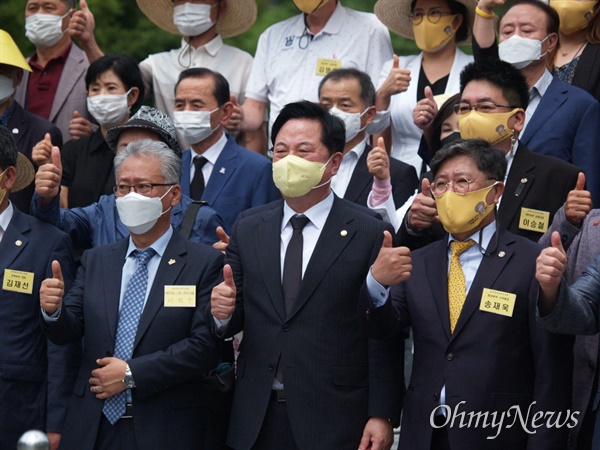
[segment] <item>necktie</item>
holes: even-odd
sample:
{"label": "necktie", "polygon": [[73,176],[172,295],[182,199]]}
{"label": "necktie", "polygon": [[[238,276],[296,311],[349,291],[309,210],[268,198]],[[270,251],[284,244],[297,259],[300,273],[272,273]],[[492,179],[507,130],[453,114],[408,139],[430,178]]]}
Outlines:
{"label": "necktie", "polygon": [[[156,253],[151,247],[142,251],[136,249],[132,254],[137,260],[137,267],[133,275],[127,285],[120,311],[116,336],[114,356],[123,360],[127,360],[131,358],[133,350],[133,346],[145,299],[148,280],[148,275],[147,264]],[[121,417],[125,413],[126,403],[126,391],[122,392],[107,399],[106,398],[103,408],[103,413],[113,426]]]}
{"label": "necktie", "polygon": [[466,285],[465,278],[460,261],[459,256],[476,242],[472,240],[462,242],[458,241],[453,241],[450,243],[452,252],[451,255],[450,268],[448,276],[448,294],[449,306],[450,328],[451,334],[453,332],[463,307],[466,297]]}
{"label": "necktie", "polygon": [[205,188],[205,184],[204,177],[202,171],[203,166],[209,161],[205,157],[201,156],[196,156],[193,161],[195,168],[195,172],[194,177],[190,184],[190,195],[193,200],[201,200],[202,195]]}
{"label": "necktie", "polygon": [[285,254],[282,282],[285,309],[286,315],[289,314],[298,294],[302,280],[302,275],[303,229],[309,220],[306,216],[295,216],[290,219],[291,224],[293,229],[293,233]]}

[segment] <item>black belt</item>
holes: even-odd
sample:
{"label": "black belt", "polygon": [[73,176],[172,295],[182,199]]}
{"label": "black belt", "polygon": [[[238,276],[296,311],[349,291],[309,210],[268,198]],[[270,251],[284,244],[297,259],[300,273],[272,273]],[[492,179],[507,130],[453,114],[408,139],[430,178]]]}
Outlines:
{"label": "black belt", "polygon": [[132,404],[127,402],[125,412],[121,419],[132,419],[133,417],[133,411]]}
{"label": "black belt", "polygon": [[286,399],[285,394],[283,390],[272,390],[271,393],[270,400],[272,401],[281,403],[286,402]]}

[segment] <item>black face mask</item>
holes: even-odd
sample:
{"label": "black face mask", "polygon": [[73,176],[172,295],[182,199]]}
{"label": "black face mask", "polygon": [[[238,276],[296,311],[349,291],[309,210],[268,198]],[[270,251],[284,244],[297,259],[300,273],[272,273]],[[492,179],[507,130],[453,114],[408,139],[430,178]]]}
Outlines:
{"label": "black face mask", "polygon": [[440,141],[440,148],[445,145],[454,142],[461,140],[461,136],[459,132],[454,132],[449,135]]}

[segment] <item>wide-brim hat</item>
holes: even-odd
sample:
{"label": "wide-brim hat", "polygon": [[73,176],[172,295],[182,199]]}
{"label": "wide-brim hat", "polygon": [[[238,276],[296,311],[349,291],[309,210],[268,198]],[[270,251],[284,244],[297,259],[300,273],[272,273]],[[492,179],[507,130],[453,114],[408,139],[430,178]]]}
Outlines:
{"label": "wide-brim hat", "polygon": [[[217,28],[219,33],[223,38],[227,38],[239,35],[247,31],[254,23],[257,17],[257,6],[255,0],[228,0],[225,14],[217,19]],[[182,35],[173,22],[173,17],[174,9],[173,0],[136,0],[139,7],[144,14],[156,25],[164,30],[174,34]]]}
{"label": "wide-brim hat", "polygon": [[16,169],[16,179],[14,184],[10,192],[17,192],[25,188],[31,184],[34,180],[35,176],[35,170],[33,165],[29,159],[24,155],[18,151]]}
{"label": "wide-brim hat", "polygon": [[4,30],[0,29],[0,64],[5,64],[21,68],[30,72],[33,71],[9,33]]}
{"label": "wide-brim hat", "polygon": [[[410,6],[413,0],[378,0],[374,7],[374,12],[381,22],[391,31],[398,35],[408,39],[414,40],[413,25],[409,16],[411,11]],[[471,41],[472,28],[475,15],[475,9],[477,5],[477,0],[452,0],[462,4],[466,7],[469,14],[469,18],[463,18],[463,20],[469,20],[469,33],[467,39],[456,44],[461,45],[469,44]]]}
{"label": "wide-brim hat", "polygon": [[176,136],[176,131],[173,123],[169,116],[155,108],[144,105],[122,126],[112,128],[107,131],[106,138],[106,142],[115,153],[117,149],[118,139],[122,131],[129,129],[146,129],[156,133],[159,137],[161,141],[165,142],[179,157],[182,157],[182,150]]}

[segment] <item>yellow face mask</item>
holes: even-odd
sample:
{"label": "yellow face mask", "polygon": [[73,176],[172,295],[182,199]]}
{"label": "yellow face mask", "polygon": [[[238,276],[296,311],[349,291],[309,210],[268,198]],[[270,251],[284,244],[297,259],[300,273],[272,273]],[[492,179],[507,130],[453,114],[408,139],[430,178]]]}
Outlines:
{"label": "yellow face mask", "polygon": [[554,0],[550,0],[549,5],[558,13],[560,20],[560,32],[566,35],[570,35],[585,28],[587,25],[593,13],[593,8],[597,1]]}
{"label": "yellow face mask", "polygon": [[423,17],[422,21],[418,24],[413,24],[413,30],[417,47],[422,51],[429,52],[437,50],[444,46],[455,35],[456,31],[452,26],[453,21],[457,15],[451,15],[447,16],[442,16],[437,24],[431,23],[427,17]]}
{"label": "yellow face mask", "polygon": [[331,181],[318,185],[322,178],[325,169],[331,158],[325,163],[310,161],[293,155],[289,155],[273,163],[273,179],[276,186],[280,191],[283,196],[294,198],[303,196],[315,188],[318,188]]}
{"label": "yellow face mask", "polygon": [[487,205],[486,198],[491,189],[498,183],[496,182],[490,186],[482,189],[464,194],[459,194],[449,190],[440,196],[435,198],[439,218],[445,230],[450,233],[454,234],[467,232],[477,227],[489,214],[495,207],[494,203]]}
{"label": "yellow face mask", "polygon": [[297,8],[301,11],[306,14],[310,14],[318,9],[325,4],[329,0],[293,0],[293,2]]}
{"label": "yellow face mask", "polygon": [[468,114],[459,115],[459,127],[461,138],[466,139],[481,138],[493,145],[513,135],[514,131],[508,127],[507,123],[510,117],[514,115],[520,108],[516,108],[511,111],[506,113],[481,113],[473,109]]}

